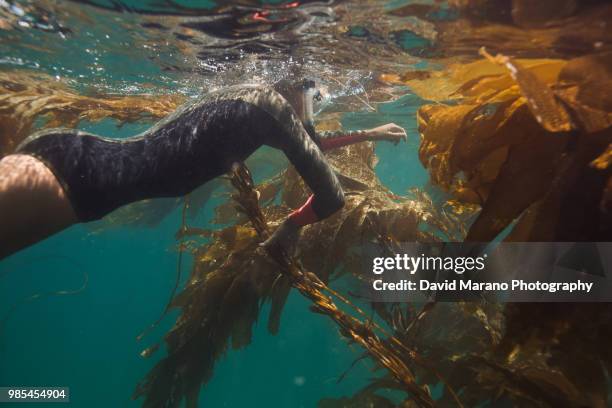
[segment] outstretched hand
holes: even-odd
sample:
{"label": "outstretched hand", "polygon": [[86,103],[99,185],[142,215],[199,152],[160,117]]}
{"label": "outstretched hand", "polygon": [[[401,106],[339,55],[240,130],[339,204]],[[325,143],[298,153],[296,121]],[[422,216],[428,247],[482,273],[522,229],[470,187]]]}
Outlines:
{"label": "outstretched hand", "polygon": [[384,140],[393,142],[394,144],[398,144],[401,140],[407,141],[407,134],[405,130],[401,127],[393,123],[390,123],[370,129],[366,131],[369,135],[369,139],[375,141],[380,140]]}

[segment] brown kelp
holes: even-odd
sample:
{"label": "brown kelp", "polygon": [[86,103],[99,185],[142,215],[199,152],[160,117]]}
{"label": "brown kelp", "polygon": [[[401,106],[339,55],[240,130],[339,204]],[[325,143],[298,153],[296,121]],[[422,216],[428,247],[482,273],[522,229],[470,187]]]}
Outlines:
{"label": "brown kelp", "polygon": [[[344,274],[367,281],[368,277],[361,274],[359,246],[368,241],[382,245],[404,240],[435,241],[440,238],[419,231],[418,225],[436,219],[438,231],[445,231],[445,240],[457,238],[451,226],[461,221],[435,212],[426,200],[410,200],[390,194],[378,181],[371,168],[375,158],[370,145],[347,148],[329,158],[339,171],[347,196],[347,208],[324,223],[314,225],[305,230],[296,261],[289,260],[282,254],[267,255],[257,244],[267,235],[266,219],[279,223],[289,211],[287,202],[299,204],[307,193],[292,168],[262,185],[257,193],[241,169],[233,179],[239,212],[236,225],[215,232],[187,226],[179,231],[178,238],[194,238],[188,246],[196,262],[185,290],[176,297],[173,306],[181,309],[181,315],[165,339],[169,354],[156,365],[136,391],[135,396],[144,396],[144,406],[177,406],[184,397],[189,406],[195,406],[200,388],[213,375],[215,361],[230,349],[244,347],[250,343],[252,329],[263,301],[272,302],[268,327],[273,334],[279,330],[279,320],[286,295],[293,286],[314,302],[313,311],[333,318],[341,327],[340,333],[365,347],[367,356],[389,371],[352,397],[320,400],[320,407],[362,406],[365,401],[378,406],[475,406],[485,402],[508,401],[521,406],[604,406],[607,393],[605,371],[611,368],[605,345],[609,334],[599,326],[610,327],[609,316],[596,306],[578,309],[562,305],[545,305],[539,308],[529,307],[530,316],[521,313],[521,306],[491,304],[487,302],[426,304],[373,303],[373,310],[384,326],[368,319],[361,326],[356,318],[337,307],[347,302],[350,311],[353,297],[341,295],[328,287],[335,277]],[[404,392],[404,400],[398,405],[379,393],[390,390]],[[443,383],[443,394],[434,401],[425,385]],[[592,319],[575,320],[581,315],[575,311],[589,312]],[[197,244],[197,238],[213,238],[208,244]],[[276,195],[282,196],[281,205],[273,205]],[[147,356],[157,349],[156,345],[142,353]],[[355,315],[362,319],[363,313],[359,308]],[[258,203],[267,204],[261,210]]]}
{"label": "brown kelp", "polygon": [[[429,384],[439,383],[439,378],[444,378],[445,384],[455,390],[464,406],[501,405],[528,407],[607,407],[609,383],[606,374],[612,365],[608,345],[611,322],[608,308],[595,304],[577,306],[573,304],[517,304],[499,305],[481,302],[466,303],[430,303],[420,310],[413,304],[381,303],[372,305],[377,315],[392,329],[394,338],[414,348],[427,361],[434,365],[440,377],[431,371],[415,369],[420,380]],[[386,391],[403,390],[390,376],[381,376],[351,397],[320,400],[319,408],[332,408],[372,406],[391,407],[410,407],[412,402],[407,400],[397,403],[396,399],[383,397]],[[444,389],[435,401],[437,407],[451,407],[457,404],[451,393]]]}
{"label": "brown kelp", "polygon": [[395,196],[381,184],[373,170],[376,158],[371,143],[342,149],[329,157],[338,172],[346,194],[346,207],[328,221],[305,228],[295,262],[280,255],[270,257],[259,246],[267,231],[266,220],[276,225],[307,195],[307,190],[294,170],[290,169],[261,188],[260,200],[281,196],[281,205],[266,205],[260,212],[255,192],[243,183],[237,199],[244,214],[242,221],[233,226],[210,232],[185,228],[180,237],[192,232],[199,236],[213,236],[208,244],[191,246],[195,264],[185,290],[177,296],[172,305],[181,309],[181,314],[172,330],[166,336],[168,355],[157,364],[138,388],[134,396],[145,396],[145,406],[176,406],[185,397],[189,406],[195,405],[201,385],[210,379],[217,359],[230,348],[240,348],[250,344],[252,327],[258,317],[260,305],[264,300],[272,303],[268,327],[273,334],[279,329],[279,319],[286,297],[292,285],[314,302],[313,310],[331,317],[341,328],[341,333],[364,347],[377,363],[388,369],[398,386],[411,394],[418,406],[433,406],[426,388],[416,382],[412,366],[425,364],[411,347],[392,338],[380,339],[371,327],[339,309],[331,298],[345,302],[345,298],[333,291],[327,291],[327,284],[332,276],[347,273],[355,274],[358,279],[369,279],[360,273],[361,255],[358,250],[361,245],[384,238],[402,241],[435,241],[440,239],[430,232],[422,232],[418,226],[428,224],[448,239],[458,238],[449,220],[435,211],[428,201]]}
{"label": "brown kelp", "polygon": [[[600,40],[605,31],[593,36],[583,35],[590,30],[605,29],[605,24],[595,27],[585,22],[605,18],[607,5],[601,9],[586,9],[567,20],[533,23],[541,27],[541,40],[555,30],[566,37],[569,32],[586,40],[566,43],[576,45],[570,50],[559,37],[556,47],[537,50],[517,42],[512,45],[505,43],[511,32],[524,34],[527,39],[532,31],[516,29],[517,22],[500,21],[503,28],[482,21],[492,18],[485,7],[473,7],[483,12],[483,16],[470,16],[470,21],[480,20],[475,31],[470,29],[455,38],[458,45],[462,36],[474,39],[464,51],[477,44],[488,44],[509,54],[521,56],[536,55],[540,58],[517,58],[502,54],[494,56],[482,48],[483,59],[467,62],[448,60],[445,69],[434,72],[410,72],[380,76],[385,81],[406,84],[417,94],[436,103],[420,107],[418,118],[421,135],[420,159],[430,172],[432,182],[451,193],[452,208],[459,210],[482,208],[466,238],[475,241],[490,241],[507,228],[511,229],[506,241],[609,241],[612,236],[610,189],[612,182],[610,159],[612,105],[609,101],[611,54]],[[608,304],[560,304],[509,304],[497,311],[484,314],[471,306],[467,318],[479,316],[501,328],[488,347],[471,351],[467,344],[455,343],[453,352],[444,352],[445,336],[422,343],[413,338],[411,344],[437,345],[428,352],[419,348],[425,356],[433,358],[454,387],[460,390],[464,404],[476,405],[484,400],[511,399],[521,406],[607,406],[611,358],[607,344],[612,322]],[[477,38],[486,30],[499,32],[497,45]],[[465,336],[483,339],[467,325],[455,330]],[[445,316],[430,315],[421,322],[443,324]],[[460,2],[465,5],[491,4],[496,2],[484,0]],[[452,339],[455,329],[444,334]],[[469,382],[461,383],[462,378],[469,377]],[[444,366],[448,358],[454,363]],[[560,11],[548,6],[547,11]]]}
{"label": "brown kelp", "polygon": [[[339,327],[340,333],[348,339],[362,346],[373,359],[381,366],[387,369],[398,384],[412,395],[415,406],[430,407],[434,404],[427,387],[418,385],[414,374],[405,360],[410,360],[418,364],[423,361],[414,349],[410,349],[397,339],[390,337],[388,342],[380,339],[376,334],[374,328],[386,333],[380,326],[371,321],[365,323],[338,308],[334,302],[332,296],[349,305],[362,316],[365,316],[364,312],[341,295],[330,288],[313,273],[304,271],[294,258],[278,248],[271,248],[267,251],[279,266],[284,277],[288,278],[291,285],[312,302],[311,310],[326,316],[333,320]],[[243,165],[234,170],[232,183],[240,191],[236,199],[242,212],[246,214],[260,239],[267,239],[269,235],[266,221],[257,202],[257,194],[253,187],[253,183],[249,173]],[[402,359],[402,354],[410,358]],[[394,348],[399,346],[401,351]]]}
{"label": "brown kelp", "polygon": [[185,99],[179,95],[139,95],[129,96],[109,95],[93,92],[89,95],[84,95],[77,91],[68,83],[43,73],[23,70],[17,71],[0,71],[0,157],[9,153],[26,137],[36,129],[58,127],[76,127],[80,121],[96,122],[108,118],[114,119],[121,123],[158,119],[169,114]]}
{"label": "brown kelp", "polygon": [[[416,92],[427,90],[424,96],[431,100],[444,101],[454,99],[453,103],[425,105],[418,112],[419,129],[421,133],[420,159],[429,170],[433,182],[451,192],[455,198],[467,205],[481,205],[482,210],[466,236],[469,241],[490,241],[516,219],[520,218],[508,240],[604,240],[611,237],[609,205],[604,192],[611,176],[606,154],[612,139],[612,105],[608,100],[612,85],[610,73],[612,53],[603,53],[567,60],[518,60],[502,55],[494,57],[482,50],[486,59],[465,65],[452,65],[445,71],[423,80],[410,79],[406,81]],[[386,79],[401,81],[401,77]]]}

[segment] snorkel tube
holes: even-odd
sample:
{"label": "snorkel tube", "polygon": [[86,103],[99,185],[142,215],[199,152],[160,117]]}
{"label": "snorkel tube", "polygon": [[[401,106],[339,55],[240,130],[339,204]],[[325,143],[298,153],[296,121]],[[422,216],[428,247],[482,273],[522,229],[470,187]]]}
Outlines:
{"label": "snorkel tube", "polygon": [[288,101],[295,111],[300,119],[304,127],[313,140],[319,144],[314,125],[314,100],[321,100],[321,94],[317,89],[315,81],[311,79],[307,79],[294,81],[285,79],[274,84],[273,88],[279,93]]}

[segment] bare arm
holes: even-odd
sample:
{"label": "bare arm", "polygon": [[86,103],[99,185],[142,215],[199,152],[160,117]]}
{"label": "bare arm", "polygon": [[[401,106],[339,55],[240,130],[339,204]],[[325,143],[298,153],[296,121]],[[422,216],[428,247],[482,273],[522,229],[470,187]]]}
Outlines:
{"label": "bare arm", "polygon": [[320,134],[321,145],[321,149],[325,151],[365,141],[376,141],[385,140],[390,141],[396,144],[403,140],[407,140],[407,136],[405,130],[396,124],[390,123],[372,129],[344,132],[324,132]]}
{"label": "bare arm", "polygon": [[51,171],[40,161],[32,156],[16,154],[4,157],[0,161],[0,259],[41,240],[72,225],[78,221],[61,185]]}

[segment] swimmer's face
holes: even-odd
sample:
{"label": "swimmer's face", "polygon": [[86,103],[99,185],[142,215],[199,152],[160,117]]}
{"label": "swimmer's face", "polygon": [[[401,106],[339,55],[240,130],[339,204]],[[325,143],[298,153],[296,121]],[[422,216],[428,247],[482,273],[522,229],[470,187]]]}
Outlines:
{"label": "swimmer's face", "polygon": [[313,80],[303,80],[305,81],[290,83],[284,82],[276,86],[277,91],[283,95],[292,106],[302,122],[306,126],[312,126],[314,123],[314,104],[322,99],[321,94]]}

